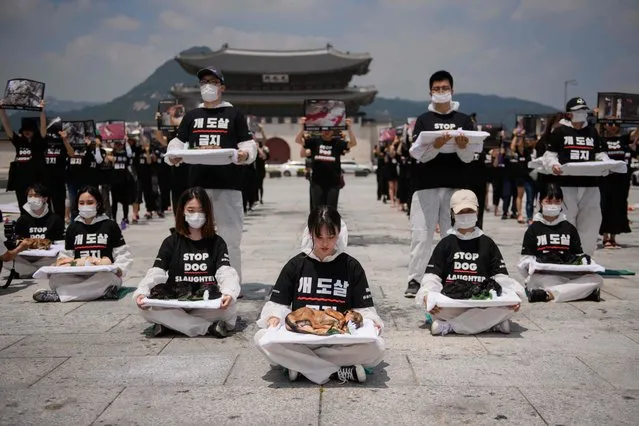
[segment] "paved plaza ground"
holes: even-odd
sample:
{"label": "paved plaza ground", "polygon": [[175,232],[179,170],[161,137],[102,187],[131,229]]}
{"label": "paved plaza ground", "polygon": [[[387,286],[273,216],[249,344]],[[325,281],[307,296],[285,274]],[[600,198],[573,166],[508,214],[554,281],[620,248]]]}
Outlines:
{"label": "paved plaza ground", "polygon": [[[253,344],[255,321],[283,264],[299,250],[299,239],[308,211],[308,184],[301,178],[266,179],[266,203],[246,218],[242,249],[246,297],[238,303],[242,320],[236,333],[227,339],[171,337],[150,339],[143,334],[148,325],[140,318],[130,296],[118,301],[36,304],[30,295],[47,283],[19,279],[0,295],[0,424],[13,425],[226,425],[367,425],[390,424],[637,425],[639,417],[639,280],[635,277],[605,279],[601,302],[524,305],[515,318],[511,335],[493,334],[432,337],[424,323],[424,312],[414,305],[414,300],[404,298],[410,234],[406,216],[375,200],[375,176],[364,178],[349,177],[340,197],[340,209],[349,227],[349,252],[364,265],[379,313],[387,325],[384,332],[387,348],[385,360],[363,384],[341,384],[334,382],[322,387],[303,381],[290,384],[280,370],[272,370]],[[124,234],[135,256],[135,267],[124,284],[134,288],[152,263],[172,221],[171,216],[128,228]],[[512,220],[502,221],[487,212],[484,230],[499,244],[513,276],[520,278],[515,269],[525,228]],[[597,250],[596,261],[610,268],[639,270],[639,213],[631,213],[633,233],[618,238],[625,250]],[[0,204],[14,200],[12,194],[2,194]],[[632,202],[639,202],[639,190],[632,189]]]}

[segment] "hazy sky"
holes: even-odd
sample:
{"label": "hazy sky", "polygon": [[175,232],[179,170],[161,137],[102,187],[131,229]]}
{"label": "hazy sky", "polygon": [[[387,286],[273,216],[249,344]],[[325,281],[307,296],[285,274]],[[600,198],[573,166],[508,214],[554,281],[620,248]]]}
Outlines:
{"label": "hazy sky", "polygon": [[195,45],[205,45],[217,50],[224,42],[235,48],[278,49],[320,48],[329,42],[342,51],[368,52],[374,57],[369,75],[355,79],[354,84],[376,84],[381,96],[426,100],[429,74],[441,68],[453,72],[456,91],[519,97],[558,107],[563,103],[564,80],[575,78],[579,84],[569,88],[569,94],[584,96],[593,106],[597,91],[623,91],[639,93],[639,0],[296,0],[3,0],[0,11],[1,85],[9,78],[25,77],[46,81],[48,94],[64,100],[107,101],[123,94],[142,81],[160,65],[181,51]]}

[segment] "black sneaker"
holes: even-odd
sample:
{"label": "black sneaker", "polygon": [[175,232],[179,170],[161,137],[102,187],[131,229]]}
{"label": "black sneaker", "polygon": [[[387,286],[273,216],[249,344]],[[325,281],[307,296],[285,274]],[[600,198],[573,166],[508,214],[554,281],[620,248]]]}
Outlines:
{"label": "black sneaker", "polygon": [[211,336],[218,338],[224,338],[228,336],[228,330],[225,323],[222,321],[217,321],[210,325],[208,331]]}
{"label": "black sneaker", "polygon": [[161,324],[154,324],[153,329],[151,333],[151,337],[160,337],[166,334],[168,329],[164,326]]}
{"label": "black sneaker", "polygon": [[112,300],[118,300],[119,298],[119,293],[120,289],[118,286],[112,285],[107,288],[103,297],[103,299]]}
{"label": "black sneaker", "polygon": [[549,298],[548,294],[545,290],[539,289],[535,289],[533,290],[527,291],[528,299],[529,303],[542,302],[548,302]]}
{"label": "black sneaker", "polygon": [[406,290],[404,294],[405,298],[415,298],[417,293],[421,287],[420,284],[414,279],[409,282]]}
{"label": "black sneaker", "polygon": [[56,291],[52,290],[40,289],[35,292],[32,297],[36,302],[40,302],[44,303],[49,302],[59,302],[60,299]]}
{"label": "black sneaker", "polygon": [[590,295],[583,299],[584,301],[588,301],[599,302],[601,301],[600,293],[600,289],[595,289]]}
{"label": "black sneaker", "polygon": [[505,214],[504,213],[501,217],[501,220],[507,220],[508,218],[509,217]]}
{"label": "black sneaker", "polygon": [[361,365],[356,365],[352,366],[346,367],[341,367],[338,371],[331,376],[331,378],[338,380],[343,384],[344,384],[350,381],[355,382],[364,383],[366,380],[366,373],[364,367]]}

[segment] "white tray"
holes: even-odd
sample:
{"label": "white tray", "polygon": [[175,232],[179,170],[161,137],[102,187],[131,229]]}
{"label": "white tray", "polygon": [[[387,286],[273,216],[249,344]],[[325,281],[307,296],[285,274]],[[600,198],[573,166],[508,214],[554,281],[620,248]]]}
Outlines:
{"label": "white tray", "polygon": [[[584,176],[599,177],[606,176],[611,173],[627,173],[627,165],[625,161],[615,160],[611,160],[609,161],[595,161],[567,163],[561,166],[562,174],[559,176]],[[543,163],[541,158],[530,161],[527,167],[534,169],[538,169],[539,172],[545,174],[553,174],[552,170],[547,169],[543,167]]]}
{"label": "white tray", "polygon": [[496,298],[484,300],[452,299],[440,293],[430,292],[428,294],[426,307],[427,311],[430,311],[436,306],[440,308],[478,308],[499,307],[516,305],[522,303],[520,298],[511,288],[502,288],[502,295]]}
{"label": "white tray", "polygon": [[220,309],[222,300],[221,298],[204,301],[180,301],[175,299],[171,300],[152,299],[145,297],[142,302],[144,307],[176,308],[181,309]]}
{"label": "white tray", "polygon": [[65,245],[64,242],[58,243],[57,242],[51,245],[50,249],[46,250],[36,249],[30,250],[26,250],[20,253],[19,252],[19,256],[30,257],[49,257],[53,258],[57,257],[59,253],[65,249]]}
{"label": "white tray", "polygon": [[260,345],[265,346],[272,344],[283,344],[330,345],[347,344],[368,343],[373,342],[379,339],[378,331],[371,319],[364,319],[364,325],[359,329],[355,330],[354,327],[350,327],[352,334],[339,334],[327,336],[320,336],[309,334],[296,333],[287,330],[283,324],[276,328],[269,328],[265,334],[260,340]]}
{"label": "white tray", "polygon": [[33,277],[36,279],[45,279],[52,275],[63,274],[86,275],[91,275],[100,272],[116,272],[119,268],[115,265],[100,265],[98,266],[48,266],[42,267],[34,273]]}
{"label": "white tray", "polygon": [[593,273],[604,272],[606,268],[598,264],[592,260],[590,265],[586,264],[578,265],[567,265],[537,262],[537,260],[523,259],[518,263],[518,268],[523,271],[527,271],[530,276],[536,271],[560,272],[575,273]]}
{"label": "white tray", "polygon": [[[477,153],[482,152],[484,140],[491,135],[487,132],[473,131],[465,131],[458,129],[446,131],[444,130],[438,131],[421,131],[416,140],[412,145],[409,152],[413,157],[419,160],[428,152],[435,149],[433,145],[436,139],[447,133],[453,137],[461,135],[466,136],[469,140],[467,148]],[[455,153],[457,144],[452,138],[439,149],[439,153]]]}
{"label": "white tray", "polygon": [[166,155],[169,159],[180,158],[187,164],[212,165],[225,165],[230,164],[237,160],[237,149],[180,149],[167,151]]}

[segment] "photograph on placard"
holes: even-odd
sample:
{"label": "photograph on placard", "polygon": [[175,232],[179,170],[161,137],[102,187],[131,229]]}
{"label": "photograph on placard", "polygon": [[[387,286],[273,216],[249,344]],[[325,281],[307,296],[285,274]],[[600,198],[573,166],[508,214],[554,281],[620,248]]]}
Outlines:
{"label": "photograph on placard", "polygon": [[602,92],[598,93],[597,110],[597,120],[612,120],[631,123],[639,123],[639,94]]}
{"label": "photograph on placard", "polygon": [[96,125],[94,121],[92,120],[85,120],[84,122],[85,136],[87,137],[94,138],[96,135]]}
{"label": "photograph on placard", "polygon": [[59,117],[54,117],[56,118],[51,118],[48,120],[47,129],[47,134],[51,135],[55,135],[57,136],[63,129],[63,122],[61,118]]}
{"label": "photograph on placard", "polygon": [[393,142],[396,136],[396,129],[392,127],[381,127],[379,128],[378,129],[378,142]]}
{"label": "photograph on placard", "polygon": [[106,121],[108,122],[97,123],[98,131],[100,135],[103,140],[122,140],[126,139],[126,129],[124,121]]}
{"label": "photograph on placard", "polygon": [[306,100],[304,104],[304,115],[306,119],[304,125],[305,130],[310,131],[333,130],[346,130],[346,108],[343,101],[335,100],[321,100],[313,99],[311,100]]}
{"label": "photograph on placard", "polygon": [[158,121],[158,129],[173,129],[179,126],[185,113],[184,105],[178,103],[177,99],[166,99],[158,101],[158,112],[160,117]]}
{"label": "photograph on placard", "polygon": [[127,135],[138,135],[141,131],[141,126],[139,122],[135,121],[136,122],[125,122],[125,126]]}
{"label": "photograph on placard", "polygon": [[8,109],[38,111],[42,110],[41,103],[44,98],[45,83],[27,79],[12,79],[7,82],[2,103],[2,109]]}
{"label": "photograph on placard", "polygon": [[72,146],[78,146],[84,144],[85,136],[85,121],[63,121],[62,126],[63,130],[67,135],[67,139]]}
{"label": "photograph on placard", "polygon": [[259,137],[260,131],[260,121],[258,117],[254,116],[248,116],[246,117],[247,121],[247,124],[249,128],[249,131],[254,135],[258,135]]}

